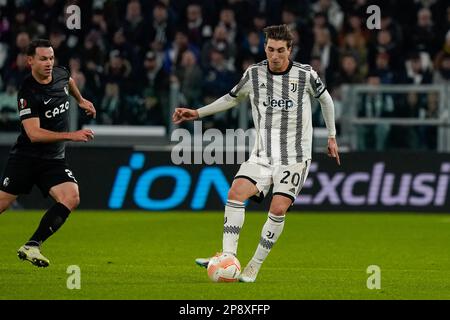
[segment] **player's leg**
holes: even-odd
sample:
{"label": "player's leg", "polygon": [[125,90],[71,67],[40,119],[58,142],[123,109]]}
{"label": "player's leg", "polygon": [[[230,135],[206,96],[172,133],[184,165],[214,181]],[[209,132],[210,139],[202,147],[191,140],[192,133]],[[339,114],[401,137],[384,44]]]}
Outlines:
{"label": "player's leg", "polygon": [[285,215],[287,211],[292,204],[293,200],[290,198],[283,195],[275,194],[272,199],[269,212],[268,217],[262,229],[258,245],[254,255],[241,274],[239,280],[242,282],[253,282],[255,281],[261,266],[267,257],[269,253],[283,231],[285,219]]}
{"label": "player's leg", "polygon": [[283,231],[285,220],[285,215],[300,191],[306,179],[309,169],[310,161],[301,163],[277,168],[274,173],[274,187],[273,196],[270,207],[267,220],[262,229],[259,243],[253,257],[247,265],[240,276],[239,280],[243,282],[253,282],[255,281],[261,266],[267,257],[269,253]]}
{"label": "player's leg", "polygon": [[230,253],[236,256],[237,251],[239,236],[241,230],[244,223],[245,215],[245,201],[259,192],[255,184],[244,178],[236,178],[233,182],[228,194],[228,199],[225,207],[224,220],[223,239],[222,252]]}
{"label": "player's leg", "polygon": [[[17,197],[20,194],[27,194],[30,192],[35,180],[33,172],[34,164],[32,159],[27,157],[13,156],[8,161],[2,179],[1,178],[2,183],[0,186],[0,212],[2,212],[8,208]],[[29,247],[25,245],[18,249],[17,255],[20,259],[29,261],[33,264],[39,266],[48,266],[48,259],[41,255],[39,247]]]}
{"label": "player's leg", "polygon": [[17,197],[17,195],[10,194],[6,192],[0,190],[0,214],[6,211],[12,204],[16,199]]}
{"label": "player's leg", "polygon": [[30,261],[30,262],[39,267],[47,267],[50,263],[48,259],[40,253],[40,246],[64,224],[71,211],[77,207],[79,203],[79,199],[78,184],[71,182],[65,182],[50,188],[49,193],[56,202],[43,216],[38,227],[27,243],[19,249],[18,254],[19,258]]}
{"label": "player's leg", "polygon": [[10,157],[7,163],[3,173],[0,177],[0,214],[7,210],[17,198],[19,194],[26,194],[30,192],[33,184],[33,180],[32,173],[30,169],[30,161],[28,158]]}
{"label": "player's leg", "polygon": [[37,229],[26,245],[35,245],[39,246],[60,228],[65,222],[69,215],[79,204],[79,194],[78,185],[73,182],[64,182],[64,183],[54,186],[49,190],[49,193],[56,202],[43,216]]}
{"label": "player's leg", "polygon": [[41,220],[36,230],[27,243],[18,250],[19,258],[23,258],[23,254],[31,251],[36,254],[31,258],[27,257],[24,258],[39,267],[45,267],[49,265],[49,260],[40,254],[40,248],[42,244],[64,224],[71,211],[75,209],[79,203],[79,194],[77,182],[64,160],[40,160],[35,166],[35,175],[36,183],[44,196],[50,195],[56,202],[53,206],[48,209]]}
{"label": "player's leg", "polygon": [[[228,194],[228,199],[225,206],[224,221],[223,235],[222,248],[222,252],[230,253],[236,256],[237,252],[238,243],[240,232],[244,223],[245,215],[245,201],[259,192],[254,183],[244,178],[236,178],[233,182]],[[196,264],[202,267],[207,267],[210,259],[209,257],[207,258],[198,258],[195,260]]]}
{"label": "player's leg", "polygon": [[[243,226],[245,218],[245,201],[256,195],[263,197],[271,183],[271,172],[266,168],[258,164],[250,162],[246,162],[241,165],[240,169],[236,175],[228,194],[228,199],[225,206],[222,251],[228,253],[235,255],[237,254],[238,243],[240,232]],[[210,258],[199,258],[195,260],[197,264],[203,267],[207,267]]]}

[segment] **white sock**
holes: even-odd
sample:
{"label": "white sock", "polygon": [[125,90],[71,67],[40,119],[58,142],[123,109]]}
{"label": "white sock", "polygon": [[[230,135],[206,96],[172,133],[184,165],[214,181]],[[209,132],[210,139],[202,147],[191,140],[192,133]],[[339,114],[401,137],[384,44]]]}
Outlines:
{"label": "white sock", "polygon": [[242,227],[244,223],[245,211],[245,206],[243,202],[232,200],[228,200],[225,207],[224,223],[223,238],[223,244],[222,251],[236,255],[237,251],[239,236]]}
{"label": "white sock", "polygon": [[260,264],[264,262],[271,249],[281,234],[283,230],[285,218],[285,215],[281,216],[277,216],[269,212],[267,221],[266,222],[262,229],[260,241],[257,248],[252,260]]}

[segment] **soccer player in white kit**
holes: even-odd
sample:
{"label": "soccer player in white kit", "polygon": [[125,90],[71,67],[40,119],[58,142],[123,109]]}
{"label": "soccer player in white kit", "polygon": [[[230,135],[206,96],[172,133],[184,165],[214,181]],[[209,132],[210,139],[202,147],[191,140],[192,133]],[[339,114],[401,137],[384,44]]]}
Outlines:
{"label": "soccer player in white kit", "polygon": [[[290,60],[293,36],[286,25],[265,27],[265,51],[267,59],[248,68],[239,83],[226,95],[206,106],[196,110],[178,107],[173,114],[173,122],[178,124],[186,120],[194,120],[227,110],[237,105],[242,98],[249,97],[256,131],[256,141],[249,160],[242,164],[229,191],[225,211],[222,252],[236,255],[238,244],[239,234],[244,222],[245,210],[244,204],[247,199],[262,200],[273,184],[273,195],[266,223],[263,227],[260,240],[254,255],[238,278],[242,282],[254,282],[262,264],[283,230],[286,213],[299,193],[307,177],[311,161],[312,131],[311,96],[319,100],[328,132],[328,155],[340,163],[335,134],[334,105],[331,96],[315,71],[308,65],[301,64]],[[210,258],[199,258],[195,260],[199,266],[207,267]]]}

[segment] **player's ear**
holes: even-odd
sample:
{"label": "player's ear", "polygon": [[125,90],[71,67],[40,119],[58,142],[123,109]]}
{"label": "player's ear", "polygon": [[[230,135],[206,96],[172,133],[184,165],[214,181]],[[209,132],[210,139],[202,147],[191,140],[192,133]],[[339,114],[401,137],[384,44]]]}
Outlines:
{"label": "player's ear", "polygon": [[27,62],[29,66],[31,66],[33,62],[34,58],[34,56],[27,55]]}
{"label": "player's ear", "polygon": [[288,46],[287,49],[289,56],[290,56],[292,52],[292,47],[294,46],[290,45],[292,46]]}

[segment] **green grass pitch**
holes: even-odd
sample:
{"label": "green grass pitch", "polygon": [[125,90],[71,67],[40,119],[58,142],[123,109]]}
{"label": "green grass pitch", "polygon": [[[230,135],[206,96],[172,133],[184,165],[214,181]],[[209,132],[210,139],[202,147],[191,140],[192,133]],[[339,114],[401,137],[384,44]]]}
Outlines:
{"label": "green grass pitch", "polygon": [[[44,212],[9,211],[0,216],[0,299],[187,299],[238,299],[413,299],[450,299],[450,215],[377,214],[303,214],[288,213],[284,231],[262,268],[256,283],[211,283],[205,270],[194,264],[194,258],[212,255],[221,248],[223,214],[219,212],[184,213],[180,212],[155,213],[151,212],[116,212],[80,211],[73,213],[63,228],[45,243],[42,251],[51,261],[50,268],[40,269],[18,259],[15,252],[32,233]],[[244,267],[253,254],[260,237],[260,230],[266,219],[266,213],[246,213],[245,224],[241,233],[238,257]],[[67,285],[67,268],[72,265],[80,266],[81,273],[81,290],[68,290]],[[381,289],[369,290],[366,285],[369,275],[366,268],[375,264],[381,268]]]}

